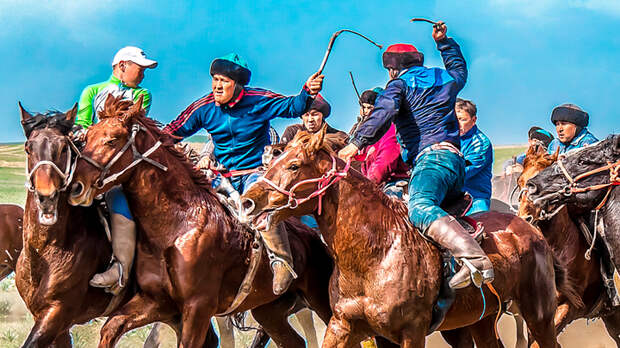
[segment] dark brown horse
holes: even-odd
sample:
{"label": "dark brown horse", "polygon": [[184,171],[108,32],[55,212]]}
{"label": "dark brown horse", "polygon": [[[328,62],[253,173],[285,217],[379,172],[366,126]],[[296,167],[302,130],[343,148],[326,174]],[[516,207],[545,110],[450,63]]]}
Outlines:
{"label": "dark brown horse", "polygon": [[69,165],[71,151],[67,136],[77,111],[77,106],[63,114],[59,113],[48,117],[39,114],[32,116],[20,106],[22,123],[27,137],[26,145],[28,178],[27,183],[30,189],[27,195],[23,227],[23,250],[19,257],[16,270],[16,285],[20,294],[34,318],[34,325],[23,347],[71,347],[69,331],[72,325],[83,323],[103,315],[113,297],[101,289],[90,287],[88,283],[92,275],[105,269],[111,257],[111,250],[94,208],[71,207],[68,203],[68,192],[63,190],[68,185]]}
{"label": "dark brown horse", "polygon": [[[409,222],[405,205],[390,199],[378,190],[376,186],[356,171],[351,170],[343,177],[344,162],[336,158],[323,131],[313,135],[301,133],[286,147],[285,152],[270,165],[265,175],[244,194],[242,203],[246,216],[259,226],[278,222],[291,215],[314,214],[337,265],[329,285],[334,314],[329,323],[323,347],[354,347],[367,336],[382,335],[406,348],[423,347],[431,322],[432,309],[440,289],[443,267],[439,249],[419,235]],[[475,215],[476,219],[484,225],[486,236],[481,244],[494,264],[496,275],[493,285],[503,301],[511,300],[518,304],[535,339],[542,347],[555,347],[557,343],[553,318],[556,308],[554,270],[560,287],[568,287],[562,267],[555,263],[550,248],[536,228],[516,216],[491,212]],[[439,329],[445,330],[472,325],[471,330],[478,347],[494,347],[500,344],[493,333],[493,324],[499,309],[499,302],[487,287],[483,288],[485,306],[479,289],[470,287],[456,292],[456,300]],[[317,180],[323,184],[323,197],[304,200],[316,193]],[[293,200],[288,193],[292,186],[297,185]],[[342,179],[335,184],[327,184],[337,177]],[[322,211],[320,215],[317,210],[320,203]],[[323,178],[310,182],[306,179]]]}
{"label": "dark brown horse", "polygon": [[[181,347],[201,347],[205,342],[211,316],[226,312],[236,296],[247,270],[254,237],[219,201],[203,174],[198,171],[174,145],[172,136],[161,132],[154,121],[144,116],[141,100],[135,103],[108,97],[104,110],[99,116],[100,122],[89,128],[86,143],[74,175],[75,186],[70,199],[73,204],[90,205],[94,196],[121,182],[137,224],[138,243],[135,269],[140,290],[128,303],[112,313],[102,329],[100,347],[112,347],[124,332],[159,320],[177,326]],[[295,255],[295,269],[299,277],[284,296],[278,297],[272,293],[270,268],[265,256],[261,261],[249,295],[234,311],[245,311],[251,309],[254,317],[280,347],[299,347],[304,345],[304,341],[287,322],[288,309],[300,295],[320,317],[327,321],[331,314],[327,286],[333,265],[325,247],[317,234],[300,223],[293,220],[284,222],[290,232],[291,246]],[[110,167],[104,175],[115,176],[114,181],[102,177],[101,166]],[[143,160],[132,165],[140,155],[149,157],[151,164]],[[131,149],[122,153],[122,147]]]}
{"label": "dark brown horse", "polygon": [[16,266],[19,255],[22,249],[22,238],[23,218],[24,210],[19,206],[12,204],[0,204],[0,281],[11,273],[15,271]]}
{"label": "dark brown horse", "polygon": [[[532,204],[528,197],[527,191],[523,190],[520,200],[519,215],[522,217],[533,218],[534,222],[541,230],[558,259],[566,267],[569,278],[573,283],[576,294],[581,298],[583,305],[576,306],[570,302],[564,294],[559,294],[557,310],[555,320],[557,333],[561,332],[570,322],[579,318],[602,318],[609,333],[620,348],[620,314],[618,309],[612,309],[600,272],[600,254],[595,248],[590,259],[586,259],[586,255],[590,246],[566,207],[561,208],[557,213],[547,219],[540,219],[540,209]],[[549,155],[541,145],[534,145],[529,148],[526,154],[523,172],[518,181],[519,187],[523,189],[527,181],[546,168],[556,162],[558,155]]]}

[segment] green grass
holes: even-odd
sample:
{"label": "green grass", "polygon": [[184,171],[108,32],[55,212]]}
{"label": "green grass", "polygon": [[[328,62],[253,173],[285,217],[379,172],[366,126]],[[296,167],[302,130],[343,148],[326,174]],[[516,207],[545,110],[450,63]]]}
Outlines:
{"label": "green grass", "polygon": [[494,149],[494,155],[493,174],[497,175],[502,172],[503,165],[506,160],[510,159],[515,156],[517,156],[525,152],[527,148],[526,146],[517,146],[515,147],[501,147]]}

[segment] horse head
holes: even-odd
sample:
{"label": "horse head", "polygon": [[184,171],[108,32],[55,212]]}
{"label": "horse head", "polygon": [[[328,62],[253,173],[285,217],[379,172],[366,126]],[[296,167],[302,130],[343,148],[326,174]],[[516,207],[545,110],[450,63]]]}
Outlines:
{"label": "horse head", "polygon": [[606,139],[580,149],[571,151],[566,154],[557,157],[557,161],[527,181],[526,186],[529,199],[535,206],[548,212],[564,205],[569,205],[574,209],[586,211],[601,207],[605,202],[612,187],[620,184],[620,178],[618,174],[620,170],[620,135],[612,135]]}
{"label": "horse head", "polygon": [[521,190],[519,196],[519,210],[518,215],[523,218],[532,222],[540,218],[543,213],[541,209],[533,205],[531,201],[528,198],[528,192],[526,186],[527,181],[552,164],[556,161],[558,155],[557,152],[552,155],[548,154],[544,146],[538,144],[529,145],[523,164],[522,172],[517,181],[518,186]]}
{"label": "horse head", "polygon": [[325,125],[319,132],[313,133],[301,131],[291,140],[278,157],[266,165],[266,171],[260,179],[248,189],[241,199],[241,213],[244,220],[252,223],[259,229],[266,229],[270,225],[276,224],[291,216],[301,216],[310,214],[318,209],[320,197],[316,194],[321,188],[320,181],[326,179],[326,174],[342,161],[338,160],[333,150],[335,139],[325,134],[326,130]]}
{"label": "horse head", "polygon": [[145,113],[142,107],[142,97],[134,103],[132,101],[108,95],[103,110],[98,113],[99,122],[89,127],[86,137],[85,145],[78,160],[73,177],[73,183],[69,203],[75,205],[90,206],[96,196],[123,182],[130,175],[131,171],[127,169],[134,160],[136,143],[140,141],[136,136],[137,130],[132,129],[139,119],[144,118]]}
{"label": "horse head", "polygon": [[68,135],[72,128],[77,112],[77,104],[71,109],[64,113],[60,112],[49,112],[45,114],[32,115],[24,109],[20,102],[21,123],[26,136],[25,151],[27,155],[26,171],[27,171],[26,183],[27,189],[33,193],[38,212],[39,223],[46,225],[54,225],[57,220],[57,205],[60,191],[66,190],[70,181],[71,169],[71,144]]}

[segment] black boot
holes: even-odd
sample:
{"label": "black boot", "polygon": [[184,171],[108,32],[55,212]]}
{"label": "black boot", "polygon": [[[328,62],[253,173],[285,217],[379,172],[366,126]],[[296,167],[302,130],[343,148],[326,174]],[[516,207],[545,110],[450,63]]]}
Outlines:
{"label": "black boot", "polygon": [[297,277],[293,269],[293,261],[287,232],[283,224],[282,222],[276,226],[271,226],[266,230],[260,232],[266,247],[270,250],[268,252],[273,273],[273,291],[275,295],[281,295],[287,290],[293,279]]}
{"label": "black boot", "polygon": [[460,270],[453,276],[449,283],[450,287],[454,289],[460,289],[468,286],[473,281],[478,288],[483,284],[493,281],[494,277],[493,266],[488,257],[477,243],[456,219],[448,215],[437,220],[432,223],[427,232],[427,236],[431,238],[449,251],[462,266]]}

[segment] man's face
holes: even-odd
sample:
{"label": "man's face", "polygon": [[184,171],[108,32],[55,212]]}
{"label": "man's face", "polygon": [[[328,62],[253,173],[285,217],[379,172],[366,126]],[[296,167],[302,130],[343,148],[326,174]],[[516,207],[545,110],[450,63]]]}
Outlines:
{"label": "man's face", "polygon": [[572,123],[564,121],[556,121],[555,124],[558,138],[561,142],[566,144],[572,141],[576,135],[577,126]]}
{"label": "man's face", "polygon": [[472,117],[469,113],[461,109],[456,108],[456,113],[459,124],[459,128],[461,136],[462,135],[469,131],[476,123],[477,117],[475,116]]}
{"label": "man's face", "polygon": [[212,88],[215,102],[218,106],[224,104],[228,103],[232,98],[234,94],[235,88],[235,81],[228,77],[219,74],[215,74],[212,78]]}
{"label": "man's face", "polygon": [[312,109],[302,115],[302,119],[304,126],[309,132],[314,133],[320,130],[323,124],[323,114],[317,110]]}
{"label": "man's face", "polygon": [[135,88],[141,83],[144,78],[144,70],[147,68],[130,61],[122,61],[117,64],[119,64],[119,68],[121,72],[119,77],[123,83],[129,87]]}
{"label": "man's face", "polygon": [[374,108],[374,105],[372,104],[366,103],[362,103],[360,107],[360,115],[364,118],[368,117],[372,112]]}

